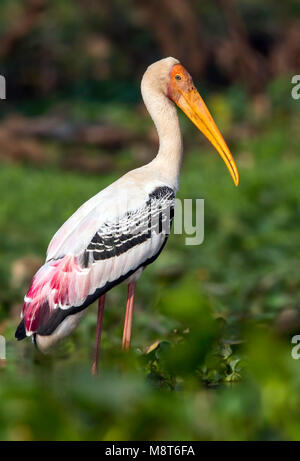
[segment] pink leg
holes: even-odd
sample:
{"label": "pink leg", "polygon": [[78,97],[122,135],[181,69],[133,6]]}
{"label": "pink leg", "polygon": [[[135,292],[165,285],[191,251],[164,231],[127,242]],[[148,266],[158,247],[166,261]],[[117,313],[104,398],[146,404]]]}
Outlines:
{"label": "pink leg", "polygon": [[132,318],[133,314],[134,298],[135,294],[136,282],[130,282],[128,286],[128,294],[126,308],[126,312],[124,326],[123,334],[122,347],[125,350],[129,350],[130,346],[131,335],[132,325]]}
{"label": "pink leg", "polygon": [[99,298],[98,303],[98,312],[97,323],[96,336],[96,340],[94,352],[94,358],[91,371],[92,375],[97,375],[98,373],[99,350],[99,347],[101,339],[102,326],[103,316],[105,301],[105,294]]}

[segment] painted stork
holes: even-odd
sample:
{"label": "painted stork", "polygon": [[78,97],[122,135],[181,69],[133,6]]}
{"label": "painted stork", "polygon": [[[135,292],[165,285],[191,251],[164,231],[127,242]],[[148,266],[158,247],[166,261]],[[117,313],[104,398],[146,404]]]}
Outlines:
{"label": "painted stork", "polygon": [[157,155],[150,163],[127,173],[82,205],[61,227],[50,242],[45,263],[36,273],[26,296],[20,322],[15,335],[19,341],[30,335],[38,348],[44,352],[75,329],[88,306],[98,299],[98,315],[94,356],[92,372],[97,373],[99,349],[106,292],[124,280],[128,285],[128,294],[123,335],[122,347],[127,350],[130,345],[134,300],[136,283],[144,268],[158,258],[169,236],[161,221],[172,221],[175,197],[178,185],[183,148],[182,139],[175,102],[213,145],[227,166],[236,186],[239,182],[239,175],[233,158],[207,107],[195,87],[189,73],[175,58],[168,57],[149,66],[142,79],[141,86],[142,97],[157,130],[159,138],[159,149]]}

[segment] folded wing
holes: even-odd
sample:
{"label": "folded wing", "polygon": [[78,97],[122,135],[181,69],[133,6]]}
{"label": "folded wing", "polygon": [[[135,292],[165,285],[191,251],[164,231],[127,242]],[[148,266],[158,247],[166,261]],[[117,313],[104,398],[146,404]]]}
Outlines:
{"label": "folded wing", "polygon": [[169,186],[156,186],[150,193],[138,191],[133,186],[128,194],[128,184],[125,197],[122,189],[115,188],[113,197],[107,193],[108,188],[83,205],[62,227],[54,237],[49,246],[46,262],[35,275],[30,288],[26,296],[22,313],[23,319],[22,326],[19,330],[19,340],[36,332],[42,335],[51,334],[67,315],[74,314],[85,308],[102,294],[134,273],[137,269],[146,265],[158,256],[167,238],[173,216],[175,193]]}

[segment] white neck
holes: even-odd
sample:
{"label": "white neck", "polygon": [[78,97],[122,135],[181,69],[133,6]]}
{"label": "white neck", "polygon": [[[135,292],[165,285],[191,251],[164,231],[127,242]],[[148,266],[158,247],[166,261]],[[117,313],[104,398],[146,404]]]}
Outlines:
{"label": "white neck", "polygon": [[159,149],[156,157],[149,165],[154,166],[161,176],[176,189],[178,188],[179,176],[182,158],[182,153],[183,149],[181,132],[176,107],[163,92],[157,90],[150,85],[144,84],[142,87],[142,95],[147,109],[157,129],[159,140]]}

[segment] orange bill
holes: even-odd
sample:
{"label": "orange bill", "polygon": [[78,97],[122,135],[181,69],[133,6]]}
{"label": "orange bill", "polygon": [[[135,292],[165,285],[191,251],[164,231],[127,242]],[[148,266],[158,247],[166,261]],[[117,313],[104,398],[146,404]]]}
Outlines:
{"label": "orange bill", "polygon": [[188,117],[207,138],[215,148],[225,163],[231,175],[236,186],[239,184],[239,174],[235,162],[225,141],[202,98],[194,86],[191,76],[182,65],[176,63],[171,71],[169,89],[168,87],[169,96],[183,111]]}

